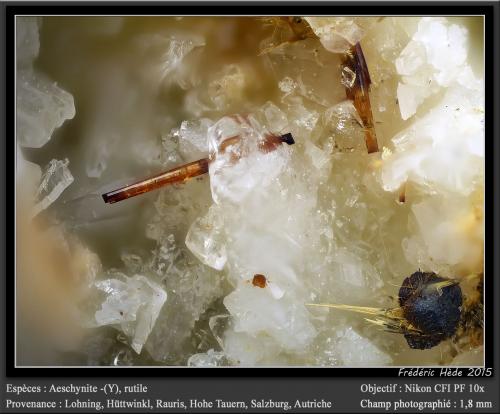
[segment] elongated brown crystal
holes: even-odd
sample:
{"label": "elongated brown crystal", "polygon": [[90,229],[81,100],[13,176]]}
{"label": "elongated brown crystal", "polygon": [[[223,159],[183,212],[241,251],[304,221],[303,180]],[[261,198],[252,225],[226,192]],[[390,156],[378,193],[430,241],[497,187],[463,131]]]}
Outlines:
{"label": "elongated brown crystal", "polygon": [[109,192],[102,195],[103,199],[106,203],[113,203],[132,197],[154,190],[167,185],[181,183],[194,177],[208,173],[209,158],[204,158],[184,165],[135,183]]}
{"label": "elongated brown crystal", "polygon": [[371,153],[379,151],[374,125],[373,116],[370,103],[369,92],[371,81],[368,69],[361,46],[358,41],[346,54],[343,61],[344,69],[347,68],[354,74],[354,80],[352,84],[345,84],[346,95],[348,99],[352,100],[355,107],[362,121],[365,132],[365,140],[368,152]]}
{"label": "elongated brown crystal", "polygon": [[[104,202],[111,204],[160,188],[167,185],[182,183],[190,179],[207,173],[211,158],[204,158],[178,167],[151,177],[106,193],[102,195]],[[292,134],[288,133],[283,135],[278,136],[267,134],[263,142],[259,144],[260,148],[262,152],[269,152],[275,150],[280,144],[285,143],[289,145],[295,144]],[[238,135],[225,140],[220,150],[223,151],[229,146],[234,144],[241,139]]]}

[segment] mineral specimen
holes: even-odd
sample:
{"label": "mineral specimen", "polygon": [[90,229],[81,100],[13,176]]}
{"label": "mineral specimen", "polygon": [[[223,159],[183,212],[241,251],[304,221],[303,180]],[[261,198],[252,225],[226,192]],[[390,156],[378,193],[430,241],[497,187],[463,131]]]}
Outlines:
{"label": "mineral specimen", "polygon": [[224,353],[220,352],[216,352],[211,348],[207,353],[197,354],[192,355],[189,359],[186,365],[193,367],[213,367],[229,365],[226,357]]}
{"label": "mineral specimen", "polygon": [[181,183],[187,180],[207,173],[208,171],[208,159],[205,158],[173,169],[164,173],[152,177],[107,193],[102,195],[104,202],[111,204],[164,186],[177,183]]}
{"label": "mineral specimen", "polygon": [[195,220],[191,226],[186,236],[186,245],[193,254],[203,263],[217,270],[222,270],[227,260],[226,250],[224,241],[223,216],[218,211],[218,206],[211,206],[206,215]]}
{"label": "mineral specimen", "polygon": [[424,349],[431,348],[443,340],[452,336],[456,331],[461,317],[462,293],[457,283],[443,278],[433,273],[416,272],[404,280],[399,292],[399,303],[403,310],[403,315],[420,333],[405,333],[406,340],[411,348]]}
{"label": "mineral specimen", "polygon": [[267,284],[267,281],[264,275],[259,274],[255,274],[252,280],[252,284],[255,286],[262,288],[265,288]]}
{"label": "mineral specimen", "polygon": [[392,362],[391,356],[373,344],[373,342],[357,333],[351,326],[347,328],[338,329],[334,332],[326,332],[330,335],[327,340],[327,345],[318,357],[318,365],[329,366],[342,366],[355,367],[378,366],[390,365]]}
{"label": "mineral specimen", "polygon": [[378,152],[378,145],[376,137],[372,112],[369,95],[371,80],[362,50],[360,44],[356,43],[349,51],[346,55],[342,75],[342,82],[346,89],[346,94],[348,98],[352,100],[357,111],[362,120],[362,124],[365,129],[365,139],[368,153]]}
{"label": "mineral specimen", "polygon": [[27,147],[39,148],[47,143],[55,129],[61,126],[65,120],[75,117],[75,110],[73,98],[69,93],[59,87],[53,82],[44,77],[29,71],[18,71],[17,94],[17,124],[16,124],[18,140],[22,146]]}
{"label": "mineral specimen", "polygon": [[16,138],[19,144],[24,147],[40,148],[47,143],[55,129],[59,127],[68,119],[72,119],[75,115],[75,109],[72,95],[59,87],[45,76],[33,68],[33,64],[39,53],[39,32],[41,24],[41,18],[35,17],[20,17],[16,23],[16,57],[17,69],[16,96]]}
{"label": "mineral specimen", "polygon": [[[483,356],[482,302],[484,271],[484,105],[482,23],[477,17],[205,17],[139,16],[114,18],[20,17],[17,21],[17,173],[18,253],[31,260],[17,262],[17,278],[35,283],[18,283],[22,314],[18,365],[35,361],[32,336],[54,335],[35,342],[66,350],[70,330],[86,332],[65,357],[53,350],[50,363],[211,367],[230,366],[354,366],[480,364]],[[363,310],[376,326],[344,310]],[[113,189],[147,176],[153,179],[109,193]],[[123,203],[102,203],[102,192],[110,202],[145,194]],[[338,303],[335,311],[307,304]],[[43,307],[31,302],[33,285]],[[62,320],[63,336],[51,321]],[[41,168],[52,160],[42,178]],[[57,308],[58,318],[46,312]]]}
{"label": "mineral specimen", "polygon": [[367,321],[383,327],[390,332],[403,334],[411,349],[427,349],[433,347],[456,334],[459,323],[462,319],[462,292],[457,281],[440,277],[434,273],[426,273],[418,271],[404,280],[399,291],[399,308],[383,309],[351,306],[347,305],[309,304],[309,306],[317,306],[348,310],[375,316],[375,319],[366,319]]}
{"label": "mineral specimen", "polygon": [[106,293],[107,297],[100,310],[96,311],[95,318],[97,326],[108,325],[119,325],[121,330],[127,335],[131,337],[131,346],[137,353],[141,352],[142,348],[154,326],[160,311],[167,299],[167,294],[160,286],[140,275],[136,275],[130,278],[125,277],[125,280],[113,279],[103,280],[96,282],[96,287]]}
{"label": "mineral specimen", "polygon": [[[215,142],[209,143],[210,154],[210,158],[204,158],[176,168],[152,177],[104,194],[102,195],[104,202],[111,204],[135,196],[157,189],[164,186],[178,183],[182,183],[194,177],[205,174],[209,171],[209,163],[212,162],[212,169],[220,168],[220,159],[225,157],[225,152],[232,152],[229,159],[232,163],[248,156],[248,150],[241,151],[241,148],[247,148],[247,141],[255,141],[253,144],[257,146],[260,152],[264,153],[273,151],[279,147],[281,143],[294,144],[293,136],[290,133],[280,136],[264,133],[256,138],[242,133],[237,133],[236,130],[231,130],[231,134],[217,137]],[[245,125],[251,126],[246,119],[236,117],[237,123]],[[220,130],[215,133],[220,135]],[[239,148],[234,151],[234,147]],[[220,122],[226,122],[224,119]]]}
{"label": "mineral specimen", "polygon": [[374,23],[375,18],[357,17],[307,17],[306,19],[316,35],[320,38],[323,46],[328,50],[335,53],[344,53],[352,46],[359,42],[364,36],[368,27]]}
{"label": "mineral specimen", "polygon": [[454,24],[448,24],[445,18],[423,18],[419,23],[418,28],[412,39],[403,50],[395,62],[398,73],[402,76],[403,82],[399,83],[397,92],[402,118],[407,119],[414,115],[417,109],[428,96],[437,92],[443,87],[449,86],[464,76],[468,77],[467,52],[467,33],[464,28]]}
{"label": "mineral specimen", "polygon": [[69,185],[73,183],[74,179],[68,168],[69,161],[66,158],[64,161],[58,160],[51,160],[42,175],[38,190],[36,194],[38,201],[34,208],[33,215],[36,215],[43,210],[44,210],[54,202]]}

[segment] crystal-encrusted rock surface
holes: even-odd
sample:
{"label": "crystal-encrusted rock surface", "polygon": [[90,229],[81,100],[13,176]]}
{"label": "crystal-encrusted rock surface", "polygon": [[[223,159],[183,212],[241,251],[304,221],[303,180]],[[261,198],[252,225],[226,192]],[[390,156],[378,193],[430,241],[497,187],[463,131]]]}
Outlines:
{"label": "crystal-encrusted rock surface", "polygon": [[[39,359],[38,364],[51,359],[71,364],[227,366],[281,365],[364,366],[462,364],[481,359],[483,348],[459,347],[450,340],[438,348],[411,351],[402,336],[375,329],[360,316],[347,311],[307,306],[313,302],[387,308],[395,305],[400,283],[419,268],[460,280],[483,273],[484,134],[482,24],[480,18],[356,17],[308,17],[302,22],[312,29],[302,36],[289,20],[227,17],[102,17],[98,18],[46,17],[17,19],[17,173],[19,221],[24,219],[18,249],[34,264],[17,266],[21,278],[41,287],[47,277],[49,290],[64,299],[53,303],[44,289],[36,306],[30,306],[33,289],[26,290],[20,314],[36,325],[21,324],[22,341],[43,334],[43,329],[30,329],[57,314],[65,333],[47,330],[50,340],[43,341],[59,352]],[[209,175],[111,205],[103,204],[99,194],[127,183],[210,155]],[[360,41],[371,77],[370,99],[380,152],[367,154],[362,119],[344,91],[356,82],[356,73],[341,68],[342,53]],[[266,137],[291,133],[296,144],[265,147]],[[38,253],[34,239],[45,245],[42,253],[65,246],[52,263]],[[28,363],[37,359],[23,347]],[[54,276],[63,270],[65,283]]]}

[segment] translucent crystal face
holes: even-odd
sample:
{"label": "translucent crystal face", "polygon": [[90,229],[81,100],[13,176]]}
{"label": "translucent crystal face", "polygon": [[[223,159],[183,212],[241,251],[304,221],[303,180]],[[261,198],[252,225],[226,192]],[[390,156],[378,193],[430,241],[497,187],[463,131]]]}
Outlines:
{"label": "translucent crystal face", "polygon": [[290,294],[277,300],[269,289],[261,289],[242,283],[237,289],[225,298],[224,303],[226,307],[233,316],[235,323],[234,332],[244,332],[254,337],[260,334],[270,335],[280,348],[291,351],[304,349],[312,341],[316,332],[308,317],[304,305],[295,302]]}
{"label": "translucent crystal face", "polygon": [[55,129],[61,126],[68,119],[75,117],[75,110],[73,98],[70,94],[45,77],[35,73],[29,70],[18,73],[18,82],[17,95],[18,109],[16,126],[19,141],[22,146],[33,148],[39,148],[46,144],[50,139]]}
{"label": "translucent crystal face", "polygon": [[221,214],[220,207],[216,205],[212,205],[206,215],[195,220],[191,226],[186,236],[186,245],[193,254],[198,257],[201,262],[217,270],[222,270],[226,264],[227,258],[225,239],[225,235],[223,219],[223,214]]}
{"label": "translucent crystal face", "polygon": [[102,305],[101,309],[96,312],[95,319],[97,326],[116,324],[120,325],[125,334],[132,337],[131,347],[138,353],[140,353],[155,323],[159,313],[163,305],[167,299],[167,295],[163,289],[155,283],[150,281],[143,276],[135,275],[134,277],[123,280],[115,279],[102,280],[96,283],[96,287],[106,293],[107,299]]}
{"label": "translucent crystal face", "polygon": [[272,150],[268,150],[268,142],[271,134],[251,116],[236,115],[231,117],[224,117],[208,129],[208,143],[211,161],[209,169],[211,187],[213,200],[218,204],[226,202],[238,204],[243,203],[248,196],[259,189],[265,189],[283,170],[289,157],[289,151],[284,144],[278,146],[274,144]]}
{"label": "translucent crystal face", "polygon": [[67,159],[63,161],[57,160],[51,160],[42,175],[39,187],[37,191],[37,195],[38,201],[34,208],[33,216],[34,216],[48,207],[58,198],[67,187],[73,183],[74,179],[68,167],[69,162]]}

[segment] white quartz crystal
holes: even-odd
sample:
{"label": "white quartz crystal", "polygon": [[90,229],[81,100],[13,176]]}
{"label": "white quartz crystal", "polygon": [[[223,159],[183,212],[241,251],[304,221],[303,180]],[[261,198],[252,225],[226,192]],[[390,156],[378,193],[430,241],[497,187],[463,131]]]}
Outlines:
{"label": "white quartz crystal", "polygon": [[[331,144],[336,148],[347,151],[360,150],[365,148],[363,124],[356,109],[351,101],[345,100],[329,108],[325,111],[321,120],[320,128],[324,129],[323,133],[329,134],[332,138]],[[328,148],[331,152],[334,148]]]}
{"label": "white quartz crystal", "polygon": [[339,289],[342,293],[346,301],[353,302],[359,300],[359,295],[364,296],[364,291],[369,290],[375,290],[383,286],[383,283],[380,276],[374,268],[368,263],[359,259],[356,254],[351,253],[345,249],[338,249],[333,256],[332,267],[332,271],[336,276],[340,283]]}
{"label": "white quartz crystal", "polygon": [[[168,49],[163,53],[162,64],[162,73],[164,77],[170,76],[173,72],[178,70],[181,62],[188,54],[196,48],[206,45],[204,39],[200,37],[182,36],[176,36],[169,37]],[[183,74],[178,72],[177,73],[177,80],[181,86],[187,87],[189,84],[187,80],[183,78]]]}
{"label": "white quartz crystal", "polygon": [[341,53],[345,52],[353,45],[360,41],[363,37],[368,27],[374,23],[374,19],[358,17],[306,17],[306,19],[315,33],[320,39],[323,46],[328,50],[335,53]]}
{"label": "white quartz crystal", "polygon": [[298,86],[296,82],[293,79],[289,77],[284,77],[278,84],[280,90],[286,94],[288,94],[292,93],[294,89]]}
{"label": "white quartz crystal", "polygon": [[402,118],[405,120],[411,117],[416,111],[418,107],[425,99],[428,95],[428,91],[424,89],[419,85],[411,85],[400,83],[398,86],[397,92],[398,102]]}
{"label": "white quartz crystal", "polygon": [[16,128],[18,142],[24,147],[39,148],[46,144],[51,137],[55,129],[59,127],[68,119],[72,119],[75,115],[75,108],[72,95],[60,88],[57,84],[43,76],[30,70],[18,71],[17,77],[16,104],[17,119]]}
{"label": "white quartz crystal", "polygon": [[193,367],[214,367],[228,365],[227,358],[223,352],[215,352],[212,348],[206,353],[201,353],[192,355],[188,360],[187,365]]}
{"label": "white quartz crystal", "polygon": [[246,85],[245,75],[240,66],[234,65],[229,65],[224,67],[215,80],[212,81],[209,86],[209,94],[213,103],[218,110],[226,110],[232,103],[241,99]]}
{"label": "white quartz crystal", "polygon": [[476,264],[481,262],[483,253],[482,240],[484,236],[483,232],[484,220],[481,213],[481,206],[474,207],[474,201],[460,197],[447,195],[449,196],[434,196],[412,206],[412,210],[419,233],[403,242],[405,253],[410,261],[420,268],[430,269],[441,274],[449,272],[449,266],[470,264],[473,269]]}
{"label": "white quartz crystal", "polygon": [[224,313],[226,314],[222,314],[213,316],[209,319],[209,329],[213,337],[219,345],[221,349],[225,349],[224,338],[224,334],[232,324],[232,320],[230,314]]}
{"label": "white quartz crystal", "polygon": [[[284,144],[274,151],[264,152],[259,149],[259,145],[264,142],[269,132],[252,117],[246,118],[239,116],[235,117],[224,117],[213,125],[208,132],[209,151],[215,155],[209,168],[212,197],[217,204],[225,201],[240,204],[257,188],[266,188],[283,169],[289,155],[289,151]],[[221,146],[227,140],[234,137],[239,137],[237,141],[233,142],[221,151]]]}
{"label": "white quartz crystal", "polygon": [[321,365],[329,365],[355,367],[380,366],[390,365],[393,359],[386,353],[381,350],[368,339],[362,336],[351,327],[338,329],[334,332],[329,332],[330,336],[325,339],[326,349],[323,355],[316,355],[323,360],[319,361]]}
{"label": "white quartz crystal", "polygon": [[208,145],[207,136],[209,127],[214,123],[209,119],[204,118],[197,121],[183,121],[179,129],[179,150],[182,156],[188,159],[193,159],[196,157],[203,157],[207,155],[208,151]]}
{"label": "white quartz crystal", "polygon": [[[316,104],[322,107],[330,106],[337,103],[343,96],[345,100],[345,92],[335,88],[325,88],[331,81],[331,72],[326,71],[325,67],[338,68],[341,63],[341,55],[332,53],[325,49],[317,38],[309,38],[302,41],[289,43],[284,46],[271,50],[266,56],[272,66],[272,70],[278,82],[278,86],[284,94],[281,100],[285,103],[295,100],[299,97],[305,99],[305,105]],[[299,118],[288,111],[288,120]]]}
{"label": "white quartz crystal", "polygon": [[222,217],[218,205],[212,205],[206,215],[195,220],[191,226],[186,236],[186,246],[199,258],[201,262],[217,270],[222,270],[227,260]]}
{"label": "white quartz crystal", "polygon": [[279,299],[274,298],[269,289],[257,287],[242,283],[237,289],[224,299],[224,304],[235,320],[234,332],[245,332],[252,336],[265,333],[271,336],[284,350],[296,350],[306,347],[316,333],[314,328],[310,322],[304,305],[296,302],[288,294]]}
{"label": "white quartz crystal", "polygon": [[[159,204],[159,216],[161,220],[157,226],[158,243],[153,255],[144,268],[156,280],[160,280],[169,296],[169,300],[160,313],[156,324],[146,344],[146,348],[154,359],[172,364],[180,364],[185,365],[187,359],[191,354],[195,353],[189,344],[190,336],[196,322],[212,303],[222,294],[220,274],[209,267],[202,264],[181,244],[177,244],[174,235],[169,233],[179,222],[168,220],[176,206]],[[182,215],[188,213],[184,208]]]}
{"label": "white quartz crystal", "polygon": [[194,81],[191,77],[192,72],[182,63],[188,55],[196,49],[205,46],[205,41],[203,37],[186,33],[180,32],[175,34],[165,33],[141,34],[134,41],[134,45],[138,51],[148,63],[144,70],[144,75],[171,84],[175,83],[184,89],[190,88]]}
{"label": "white quartz crystal", "polygon": [[287,133],[286,129],[288,126],[289,122],[285,113],[276,105],[269,101],[262,108],[266,120],[272,133],[278,134]]}
{"label": "white quartz crystal", "polygon": [[36,194],[38,201],[34,208],[33,215],[36,215],[51,205],[62,193],[67,187],[73,183],[74,179],[68,167],[69,162],[67,158],[64,160],[51,160],[49,164],[46,167],[42,175],[38,189]]}
{"label": "white quartz crystal", "polygon": [[288,99],[290,104],[289,109],[289,116],[292,121],[289,125],[289,129],[294,136],[300,136],[300,132],[308,134],[315,128],[320,117],[318,112],[316,110],[309,108],[304,105],[304,100],[300,97],[295,96]]}
{"label": "white quartz crystal", "polygon": [[466,29],[455,24],[449,24],[445,18],[431,17],[425,17],[420,20],[417,30],[412,39],[403,50],[395,62],[398,74],[402,76],[402,80],[399,84],[397,94],[402,118],[407,119],[414,115],[419,107],[427,97],[437,92],[443,87],[447,87],[456,82],[469,67],[466,62],[468,37]]}
{"label": "white quartz crystal", "polygon": [[96,287],[106,293],[107,297],[100,310],[96,311],[95,318],[97,326],[108,325],[118,325],[125,334],[131,338],[131,346],[137,353],[141,352],[142,348],[155,324],[160,311],[167,299],[167,293],[157,284],[140,275],[136,275],[129,278],[125,277],[125,280],[112,279],[102,280],[95,283]]}
{"label": "white quartz crystal", "polygon": [[396,191],[404,181],[410,180],[424,187],[429,191],[441,190],[455,192],[465,195],[470,194],[481,180],[483,174],[484,152],[484,112],[481,100],[481,90],[471,90],[461,86],[457,86],[449,89],[441,101],[429,112],[393,138],[395,153],[383,164],[382,177],[384,188],[389,191]]}
{"label": "white quartz crystal", "polygon": [[280,345],[271,337],[266,334],[250,335],[250,334],[229,330],[225,332],[224,341],[224,353],[234,364],[242,366],[269,365],[275,365],[281,351]]}

